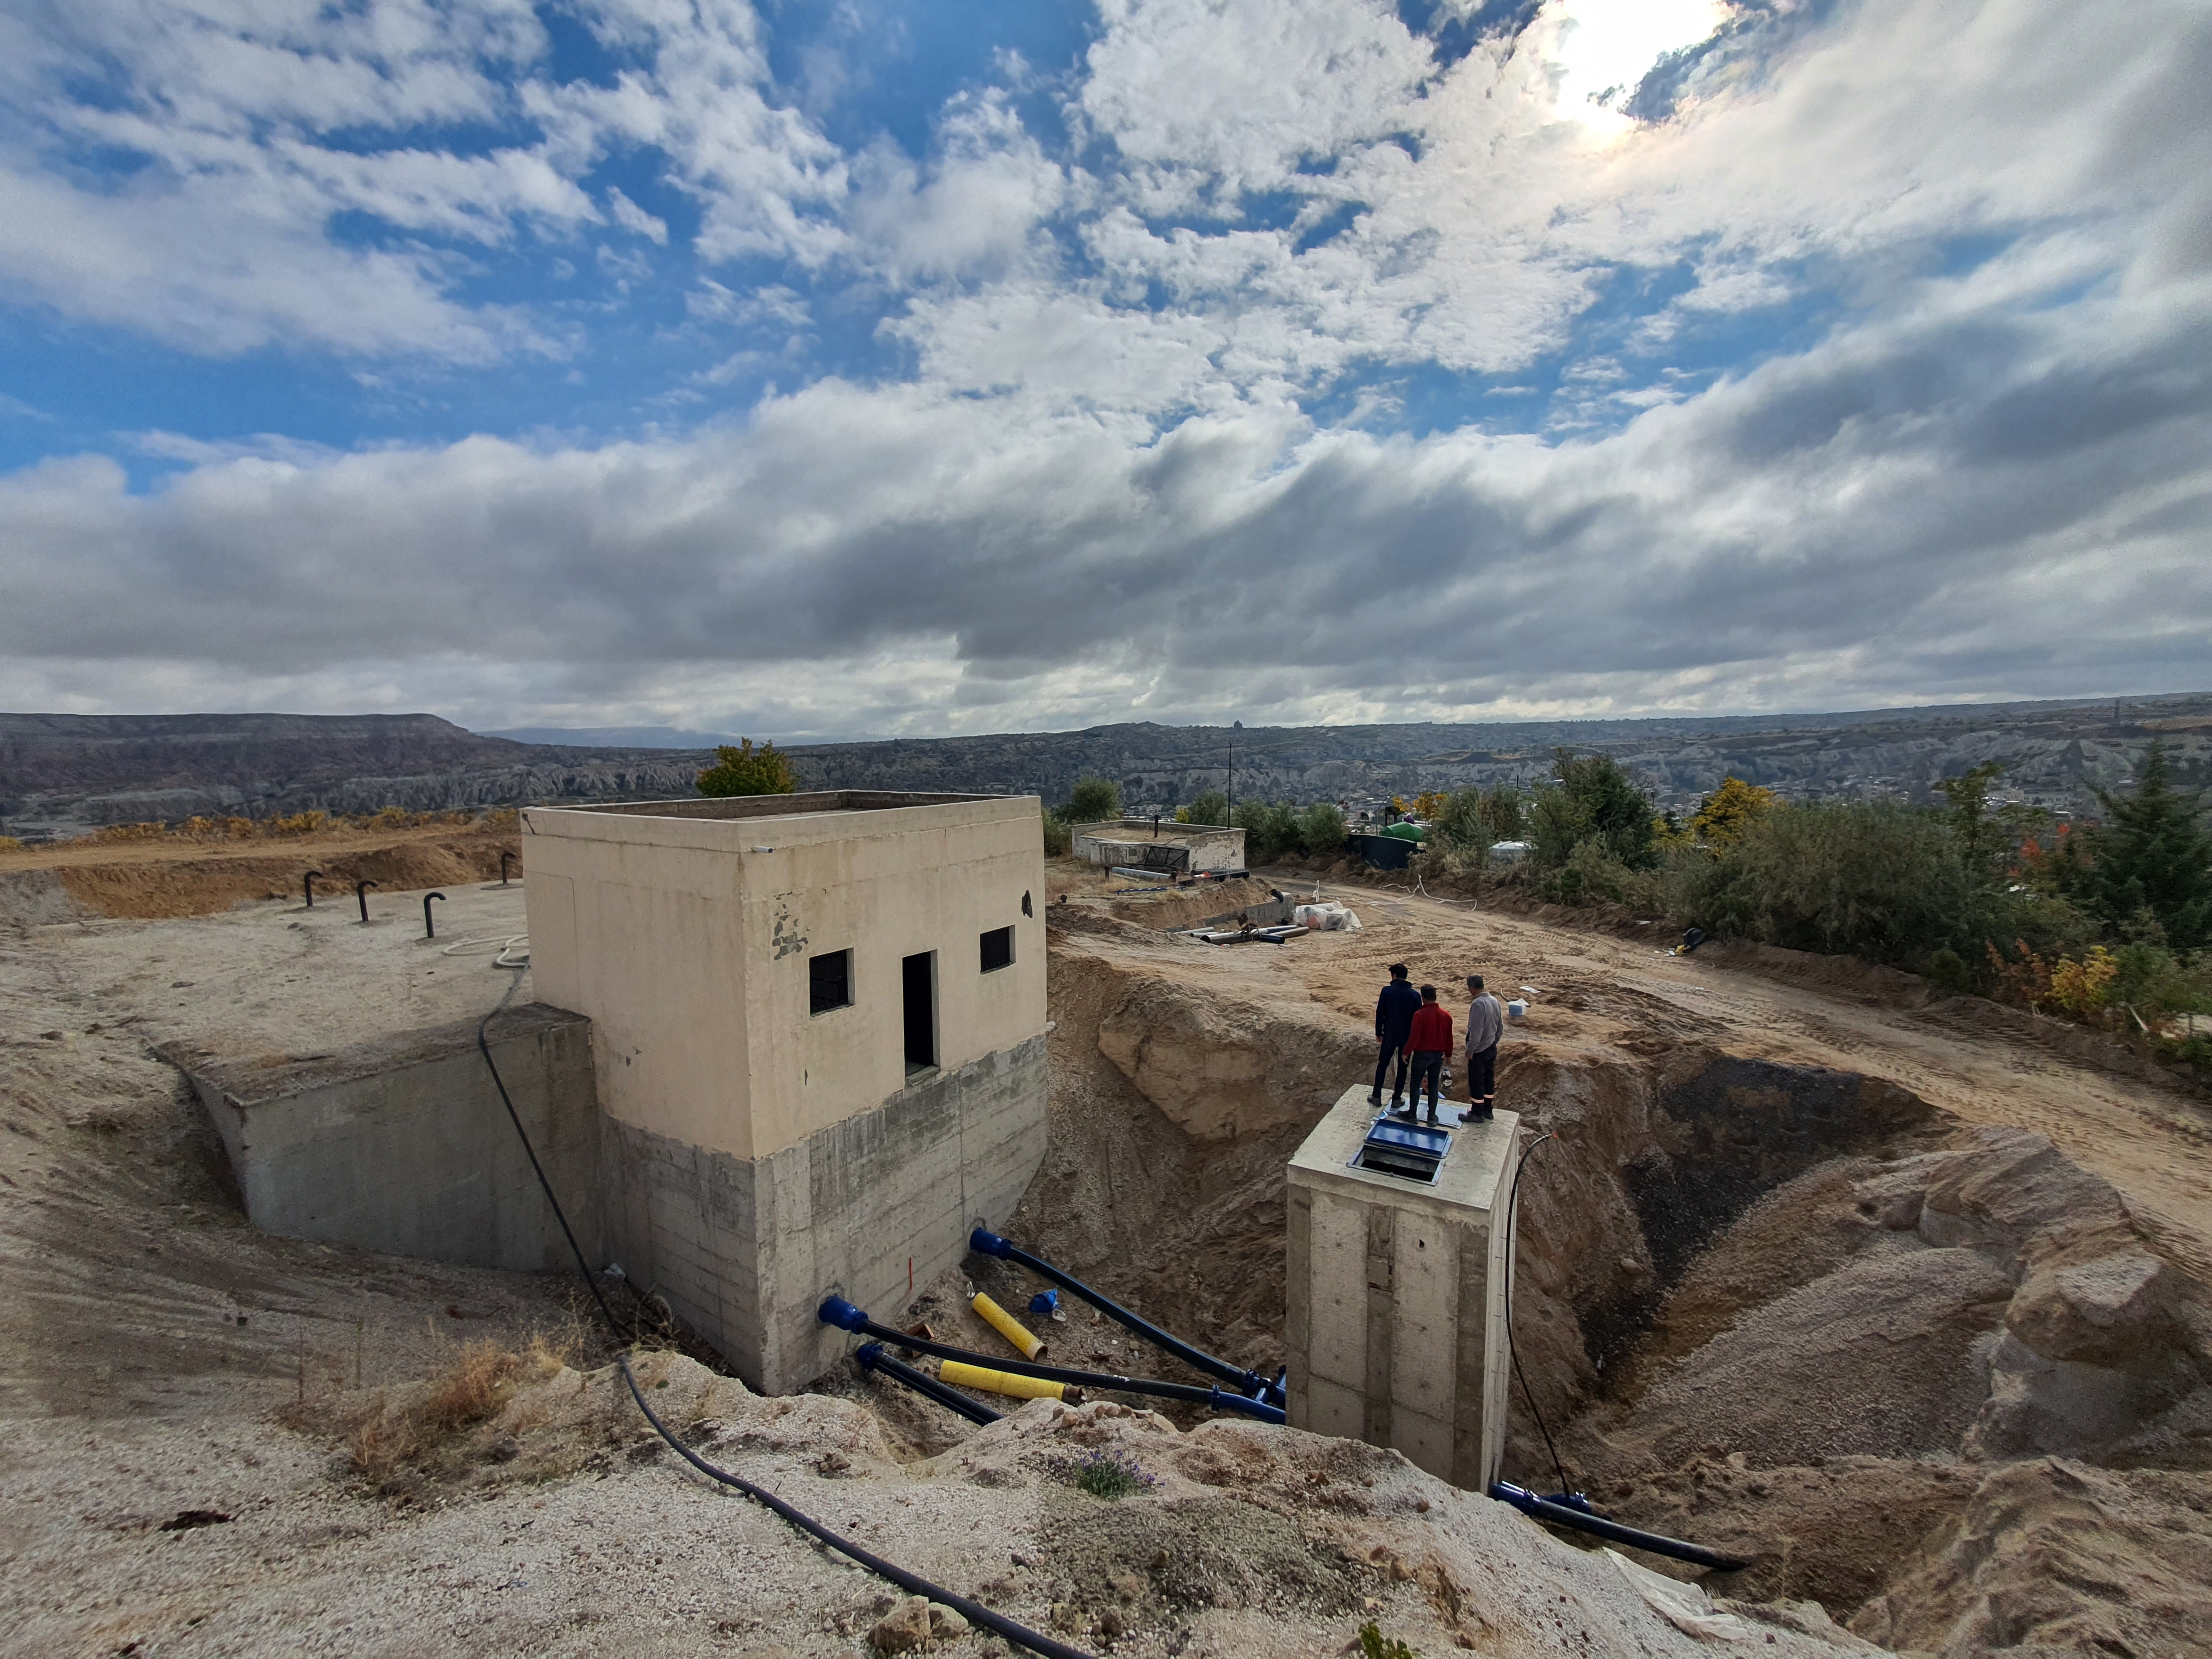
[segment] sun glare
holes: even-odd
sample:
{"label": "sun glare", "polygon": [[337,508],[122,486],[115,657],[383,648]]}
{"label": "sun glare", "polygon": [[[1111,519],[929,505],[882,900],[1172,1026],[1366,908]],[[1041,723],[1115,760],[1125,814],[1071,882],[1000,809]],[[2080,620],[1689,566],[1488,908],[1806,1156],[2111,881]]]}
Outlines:
{"label": "sun glare", "polygon": [[1624,110],[1643,78],[1662,56],[1710,38],[1729,14],[1725,0],[1560,0],[1553,12],[1557,21],[1552,57],[1564,73],[1558,95],[1559,113],[1583,124],[1595,137],[1620,137],[1634,125]]}

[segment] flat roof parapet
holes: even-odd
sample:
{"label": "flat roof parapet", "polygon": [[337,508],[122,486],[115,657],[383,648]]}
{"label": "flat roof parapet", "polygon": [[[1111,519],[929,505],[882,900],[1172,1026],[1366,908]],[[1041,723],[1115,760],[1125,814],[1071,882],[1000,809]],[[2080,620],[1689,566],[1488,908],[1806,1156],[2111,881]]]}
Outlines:
{"label": "flat roof parapet", "polygon": [[819,812],[884,811],[975,802],[1015,800],[1023,797],[976,793],[843,790],[832,790],[767,795],[690,798],[633,802],[562,805],[557,811],[715,820],[792,816]]}

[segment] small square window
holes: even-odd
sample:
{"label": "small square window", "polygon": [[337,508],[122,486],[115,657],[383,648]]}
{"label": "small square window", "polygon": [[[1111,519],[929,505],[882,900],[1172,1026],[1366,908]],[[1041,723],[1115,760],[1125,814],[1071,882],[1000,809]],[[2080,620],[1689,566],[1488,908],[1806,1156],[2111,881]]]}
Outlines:
{"label": "small square window", "polygon": [[988,973],[1011,966],[1014,958],[1014,929],[1009,926],[983,933],[981,936],[981,970]]}
{"label": "small square window", "polygon": [[810,957],[809,963],[810,1015],[817,1015],[849,1006],[853,1003],[850,949]]}

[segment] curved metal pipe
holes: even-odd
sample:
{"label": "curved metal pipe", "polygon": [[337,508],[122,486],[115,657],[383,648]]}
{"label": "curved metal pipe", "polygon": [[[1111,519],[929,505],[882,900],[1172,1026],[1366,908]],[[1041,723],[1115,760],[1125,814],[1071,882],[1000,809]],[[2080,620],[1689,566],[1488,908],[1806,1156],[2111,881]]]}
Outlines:
{"label": "curved metal pipe", "polygon": [[363,879],[356,883],[356,894],[360,908],[360,921],[366,925],[370,920],[365,895],[369,889],[376,887],[380,884],[373,879]]}
{"label": "curved metal pipe", "polygon": [[1194,1369],[1233,1385],[1256,1401],[1278,1407],[1285,1403],[1285,1376],[1279,1373],[1273,1381],[1218,1358],[1168,1333],[1074,1278],[988,1230],[977,1227],[971,1232],[970,1247],[978,1254],[1012,1261],[1078,1296],[1110,1318]]}
{"label": "curved metal pipe", "polygon": [[433,901],[443,901],[447,896],[441,891],[433,891],[425,896],[422,905],[425,922],[425,939],[434,939],[434,926],[431,907]]}
{"label": "curved metal pipe", "polygon": [[1736,1572],[1750,1564],[1692,1543],[1638,1529],[1503,1481],[1492,1482],[1488,1495],[1541,1521],[1599,1536],[1651,1553],[1718,1571]]}
{"label": "curved metal pipe", "polygon": [[868,1343],[857,1351],[855,1358],[864,1371],[880,1371],[968,1420],[983,1425],[1000,1420],[1003,1415],[883,1352],[881,1343]]}
{"label": "curved metal pipe", "polygon": [[1171,1400],[1205,1406],[1279,1425],[1287,1420],[1284,1407],[1221,1389],[1127,1376],[982,1355],[969,1350],[912,1335],[872,1321],[865,1312],[842,1297],[830,1297],[817,1310],[820,1322],[858,1334],[868,1335],[909,1352],[927,1353],[942,1358],[988,1365],[1009,1373],[1073,1384],[1090,1389]]}
{"label": "curved metal pipe", "polygon": [[305,908],[313,908],[313,881],[323,876],[324,872],[317,870],[310,870],[303,875],[303,890],[305,900]]}
{"label": "curved metal pipe", "polygon": [[509,885],[508,867],[515,855],[510,852],[502,850],[500,854],[500,885]]}

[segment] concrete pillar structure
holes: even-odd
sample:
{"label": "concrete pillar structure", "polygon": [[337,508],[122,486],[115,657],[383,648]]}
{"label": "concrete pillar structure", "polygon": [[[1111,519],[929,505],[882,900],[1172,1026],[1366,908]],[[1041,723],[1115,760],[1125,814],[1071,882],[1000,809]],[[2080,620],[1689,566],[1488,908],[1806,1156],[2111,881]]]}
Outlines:
{"label": "concrete pillar structure", "polygon": [[631,1279],[714,1343],[748,1383],[770,1394],[801,1388],[836,1362],[843,1342],[814,1317],[820,1297],[834,1291],[874,1311],[895,1312],[921,1282],[961,1259],[970,1227],[1003,1223],[1043,1159],[1046,1135],[1044,871],[1036,799],[846,792],[526,811],[522,821],[533,980],[540,1000],[589,1016],[604,1126],[599,1170],[609,1251]]}
{"label": "concrete pillar structure", "polygon": [[1455,1127],[1431,1181],[1367,1165],[1362,1156],[1376,1113],[1364,1082],[1348,1090],[1300,1147],[1289,1164],[1286,1352],[1291,1425],[1397,1449],[1419,1468],[1470,1491],[1485,1491],[1496,1474],[1504,1444],[1509,1369],[1504,1321],[1509,1261],[1504,1205],[1518,1134],[1518,1115],[1499,1110],[1492,1122]]}

